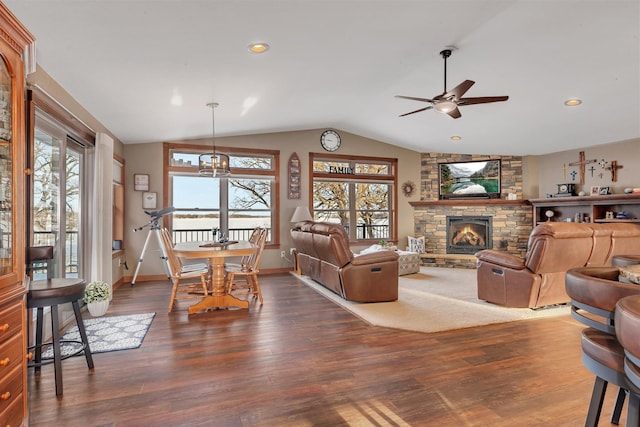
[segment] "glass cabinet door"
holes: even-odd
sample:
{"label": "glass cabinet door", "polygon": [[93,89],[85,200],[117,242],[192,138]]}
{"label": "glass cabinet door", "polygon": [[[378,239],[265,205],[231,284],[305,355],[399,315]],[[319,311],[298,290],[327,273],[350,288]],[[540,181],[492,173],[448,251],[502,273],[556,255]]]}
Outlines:
{"label": "glass cabinet door", "polygon": [[13,272],[13,240],[12,209],[13,199],[12,195],[13,181],[12,140],[12,79],[7,66],[3,59],[0,59],[0,277]]}

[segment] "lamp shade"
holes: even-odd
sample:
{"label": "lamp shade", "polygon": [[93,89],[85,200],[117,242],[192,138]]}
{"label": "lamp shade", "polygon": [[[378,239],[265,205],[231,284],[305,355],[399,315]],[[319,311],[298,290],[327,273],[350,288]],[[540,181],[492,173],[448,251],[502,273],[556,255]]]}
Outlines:
{"label": "lamp shade", "polygon": [[291,219],[291,223],[295,223],[303,221],[309,221],[313,220],[313,219],[307,207],[303,206],[297,206]]}

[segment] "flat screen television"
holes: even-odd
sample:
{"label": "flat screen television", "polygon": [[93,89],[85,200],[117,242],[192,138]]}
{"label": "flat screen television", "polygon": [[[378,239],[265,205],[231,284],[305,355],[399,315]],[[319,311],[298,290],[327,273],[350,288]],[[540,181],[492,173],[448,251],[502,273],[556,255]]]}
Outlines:
{"label": "flat screen television", "polygon": [[439,195],[440,199],[483,197],[486,198],[499,198],[501,191],[501,163],[499,159],[492,160],[444,163],[439,163]]}

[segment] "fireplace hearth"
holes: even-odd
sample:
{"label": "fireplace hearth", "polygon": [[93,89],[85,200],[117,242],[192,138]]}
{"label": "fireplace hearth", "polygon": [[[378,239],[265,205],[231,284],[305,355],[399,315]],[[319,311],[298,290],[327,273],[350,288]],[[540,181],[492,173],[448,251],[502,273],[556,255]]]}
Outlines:
{"label": "fireplace hearth", "polygon": [[489,216],[447,216],[446,221],[447,239],[446,254],[473,254],[482,249],[490,249],[493,247],[492,240],[492,218]]}

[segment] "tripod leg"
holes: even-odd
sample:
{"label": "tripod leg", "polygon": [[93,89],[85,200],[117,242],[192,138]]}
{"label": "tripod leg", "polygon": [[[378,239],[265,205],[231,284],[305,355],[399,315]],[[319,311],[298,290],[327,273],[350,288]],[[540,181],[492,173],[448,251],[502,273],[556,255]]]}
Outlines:
{"label": "tripod leg", "polygon": [[154,231],[157,238],[159,247],[161,252],[161,256],[165,270],[168,279],[171,279],[171,274],[168,265],[168,258],[166,253],[166,249],[163,242],[161,234],[160,235],[161,231],[158,227],[152,230]]}
{"label": "tripod leg", "polygon": [[146,251],[151,235],[152,230],[150,229],[145,241],[140,257],[137,264],[131,284],[131,286],[134,286],[140,267],[143,261],[144,255]]}

